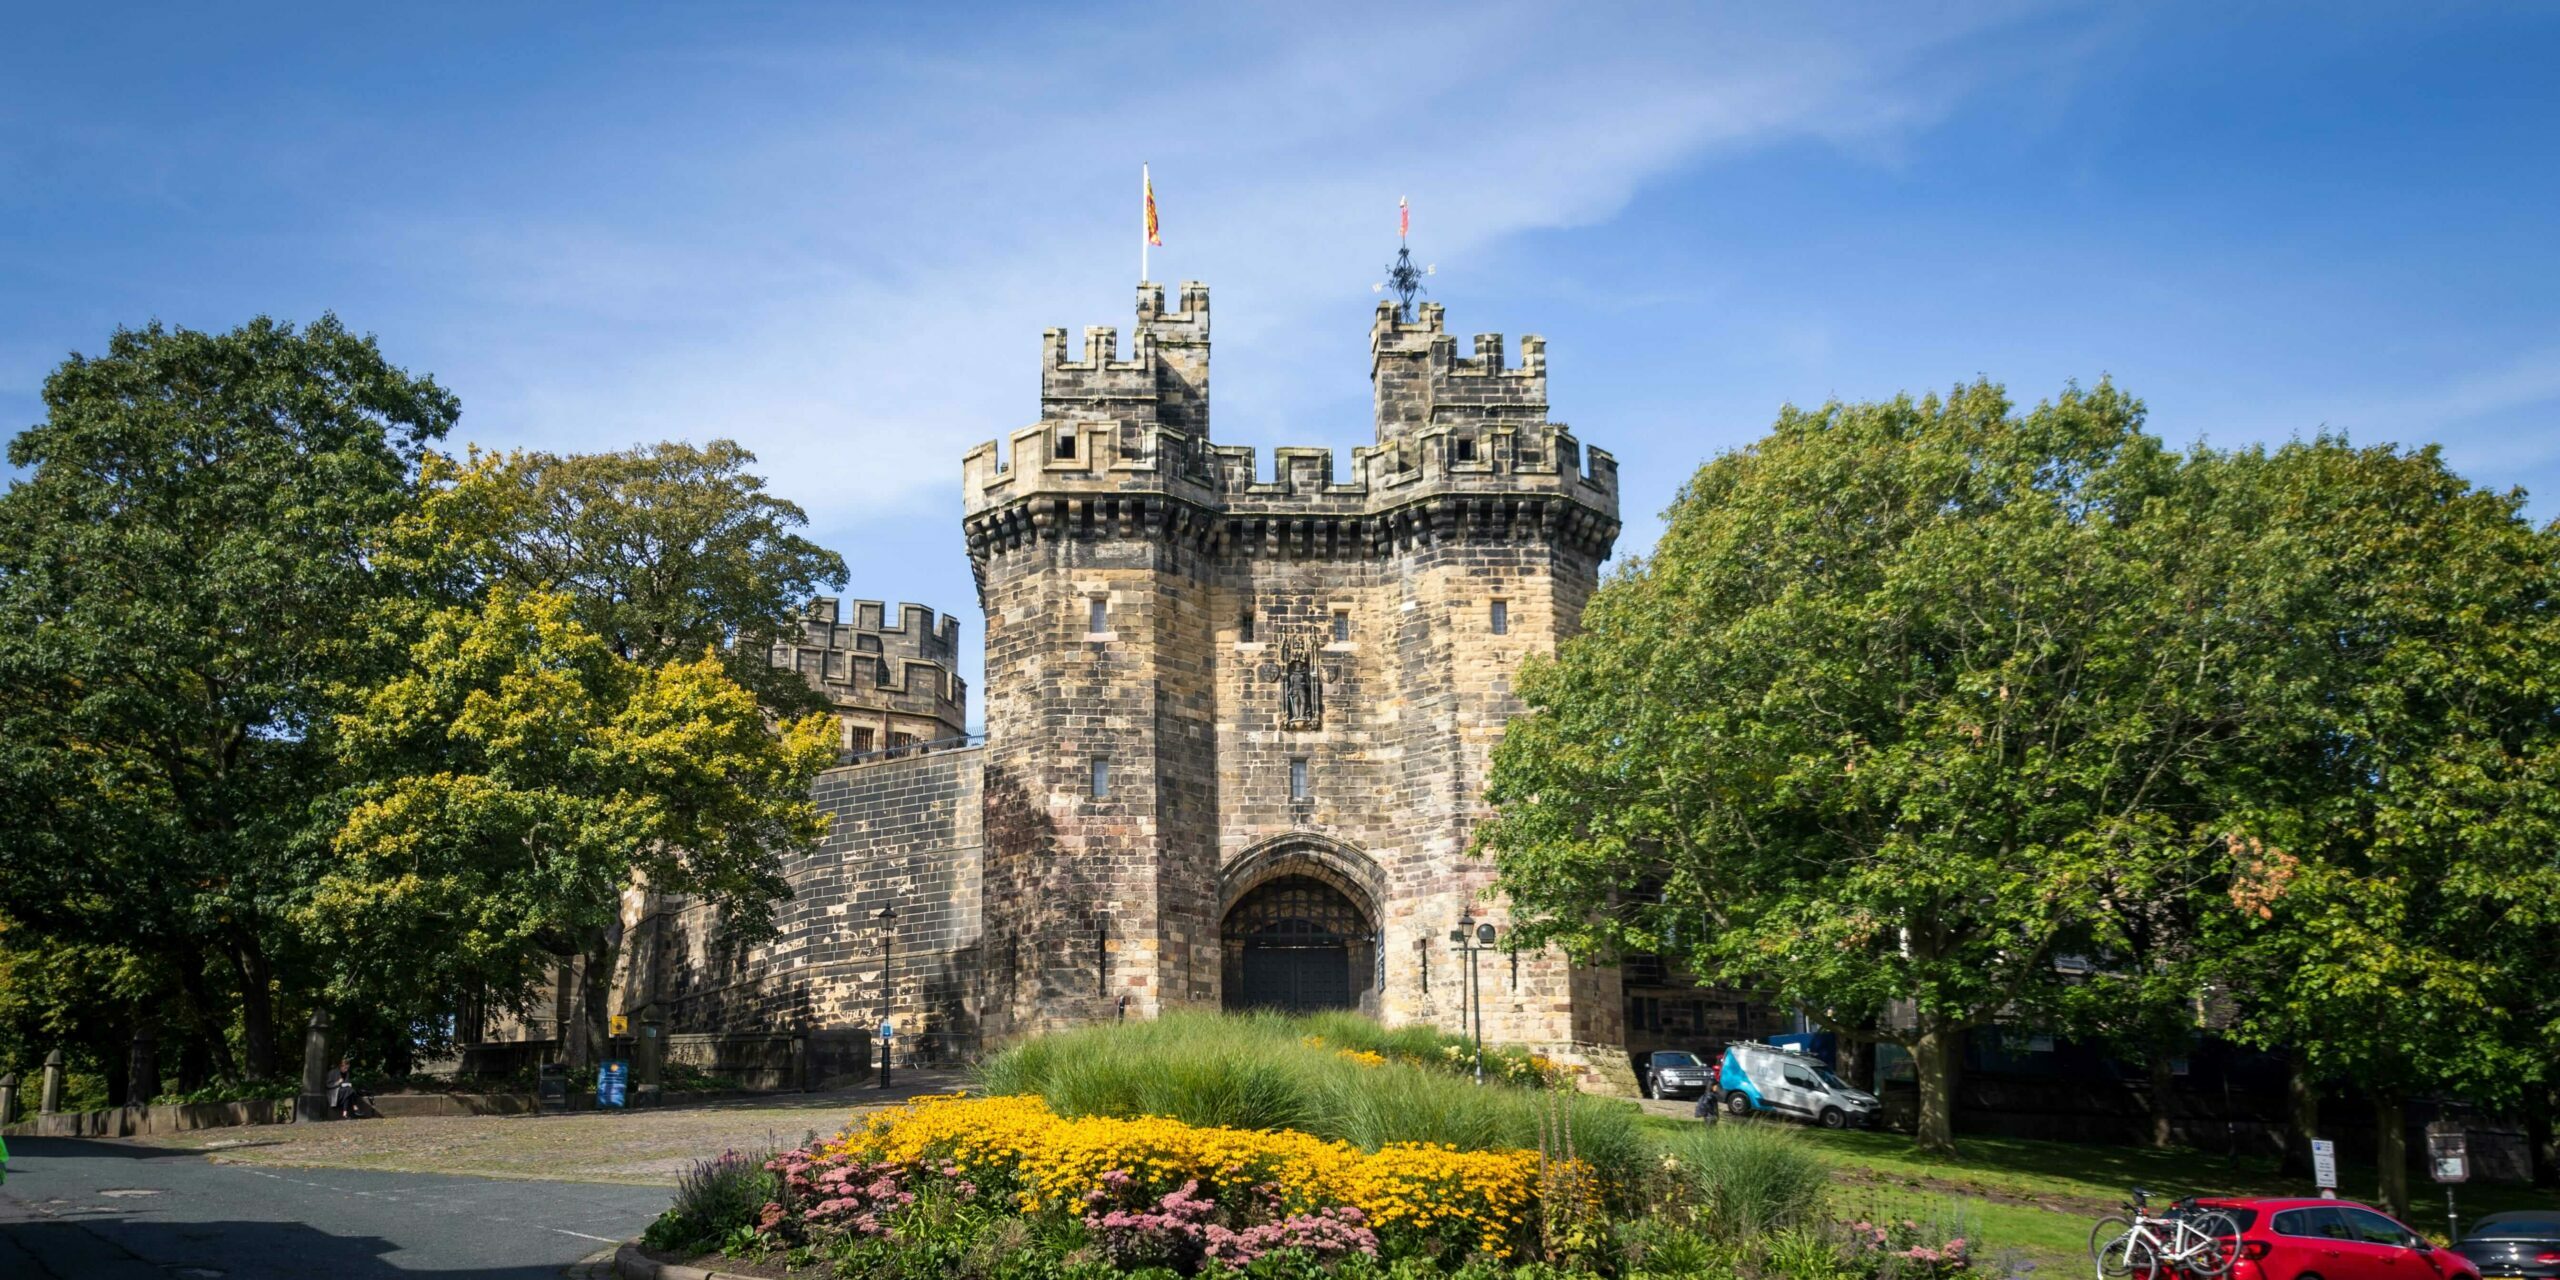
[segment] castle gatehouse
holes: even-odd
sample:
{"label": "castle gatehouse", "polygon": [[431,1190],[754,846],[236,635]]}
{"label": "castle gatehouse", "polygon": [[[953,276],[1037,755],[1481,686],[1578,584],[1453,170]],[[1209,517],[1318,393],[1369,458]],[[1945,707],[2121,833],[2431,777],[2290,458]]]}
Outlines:
{"label": "castle gatehouse", "polygon": [[1253,450],[1213,438],[1209,290],[1186,282],[1169,310],[1161,287],[1142,284],[1126,349],[1113,326],[1044,335],[1039,420],[963,458],[961,524],[985,622],[984,743],[963,738],[955,622],[906,605],[892,629],[878,604],[819,602],[804,642],[774,653],[827,690],[847,728],[848,760],[816,784],[836,823],[822,851],[791,870],[795,894],[769,944],[728,948],[709,913],[681,902],[636,904],[619,1008],[650,1006],[671,1032],[858,1029],[892,1012],[925,1054],[959,1053],[1053,1027],[1184,1009],[1362,1009],[1390,1022],[1460,1023],[1467,964],[1476,964],[1486,1038],[1589,1061],[1623,1060],[1618,972],[1575,966],[1555,952],[1459,954],[1448,938],[1462,916],[1504,925],[1490,865],[1470,855],[1492,748],[1520,704],[1511,682],[1522,661],[1573,632],[1619,529],[1615,462],[1548,417],[1545,342],[1477,334],[1463,355],[1437,304],[1380,303],[1370,323],[1375,438],[1339,474],[1329,449],[1278,448],[1267,473]]}

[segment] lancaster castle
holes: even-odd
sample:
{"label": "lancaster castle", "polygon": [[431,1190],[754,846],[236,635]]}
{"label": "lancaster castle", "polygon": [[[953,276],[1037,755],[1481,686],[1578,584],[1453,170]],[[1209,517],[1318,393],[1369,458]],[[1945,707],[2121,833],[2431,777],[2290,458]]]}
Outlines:
{"label": "lancaster castle", "polygon": [[[778,938],[749,948],[726,945],[709,911],[678,900],[637,906],[617,1009],[651,1006],[668,1031],[863,1028],[888,1011],[925,1054],[960,1053],[1051,1027],[1185,1009],[1346,1008],[1457,1027],[1467,960],[1448,940],[1463,915],[1505,926],[1491,866],[1470,855],[1492,749],[1520,705],[1512,681],[1523,660],[1571,635],[1619,529],[1616,464],[1549,418],[1544,340],[1478,334],[1463,354],[1436,304],[1377,306],[1370,333],[1375,438],[1339,477],[1329,449],[1279,448],[1267,474],[1253,451],[1214,438],[1209,290],[1186,282],[1169,309],[1161,287],[1141,284],[1127,343],[1113,326],[1044,335],[1038,422],[971,450],[961,463],[962,528],[986,624],[984,743],[967,738],[955,621],[919,607],[815,601],[798,642],[772,654],[830,695],[845,726],[846,761],[816,784],[835,821],[823,850],[795,867]],[[1616,969],[1575,966],[1557,952],[1495,950],[1478,958],[1485,1036],[1593,1063],[1622,1060],[1631,1000]]]}

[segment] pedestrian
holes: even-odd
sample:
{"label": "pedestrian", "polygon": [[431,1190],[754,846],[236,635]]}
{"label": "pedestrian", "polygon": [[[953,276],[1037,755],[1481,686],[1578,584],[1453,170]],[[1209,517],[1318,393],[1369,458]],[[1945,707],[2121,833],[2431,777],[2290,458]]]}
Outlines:
{"label": "pedestrian", "polygon": [[341,1058],[329,1072],[326,1081],[328,1102],[333,1115],[340,1119],[349,1118],[354,1110],[355,1092],[349,1059]]}
{"label": "pedestrian", "polygon": [[1710,1126],[1718,1122],[1720,1110],[1718,1096],[1716,1091],[1712,1086],[1702,1091],[1694,1106],[1694,1115],[1702,1122]]}
{"label": "pedestrian", "polygon": [[9,1154],[4,1135],[0,1135],[0,1185],[5,1185],[6,1181]]}

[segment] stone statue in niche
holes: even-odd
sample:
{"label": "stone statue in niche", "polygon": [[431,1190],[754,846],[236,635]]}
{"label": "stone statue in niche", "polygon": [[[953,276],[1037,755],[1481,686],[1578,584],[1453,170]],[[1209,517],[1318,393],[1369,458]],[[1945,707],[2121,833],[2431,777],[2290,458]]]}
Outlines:
{"label": "stone statue in niche", "polygon": [[1282,644],[1282,692],[1284,726],[1294,729],[1321,728],[1323,713],[1323,678],[1314,660],[1316,645],[1307,635],[1299,634],[1288,637]]}

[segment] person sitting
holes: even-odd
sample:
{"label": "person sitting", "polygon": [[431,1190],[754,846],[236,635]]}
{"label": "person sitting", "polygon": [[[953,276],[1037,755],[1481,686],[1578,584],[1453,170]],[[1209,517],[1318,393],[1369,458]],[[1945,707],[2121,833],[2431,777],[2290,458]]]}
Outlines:
{"label": "person sitting", "polygon": [[349,1060],[342,1057],[328,1074],[326,1082],[329,1106],[335,1118],[350,1119],[375,1114],[356,1085]]}

